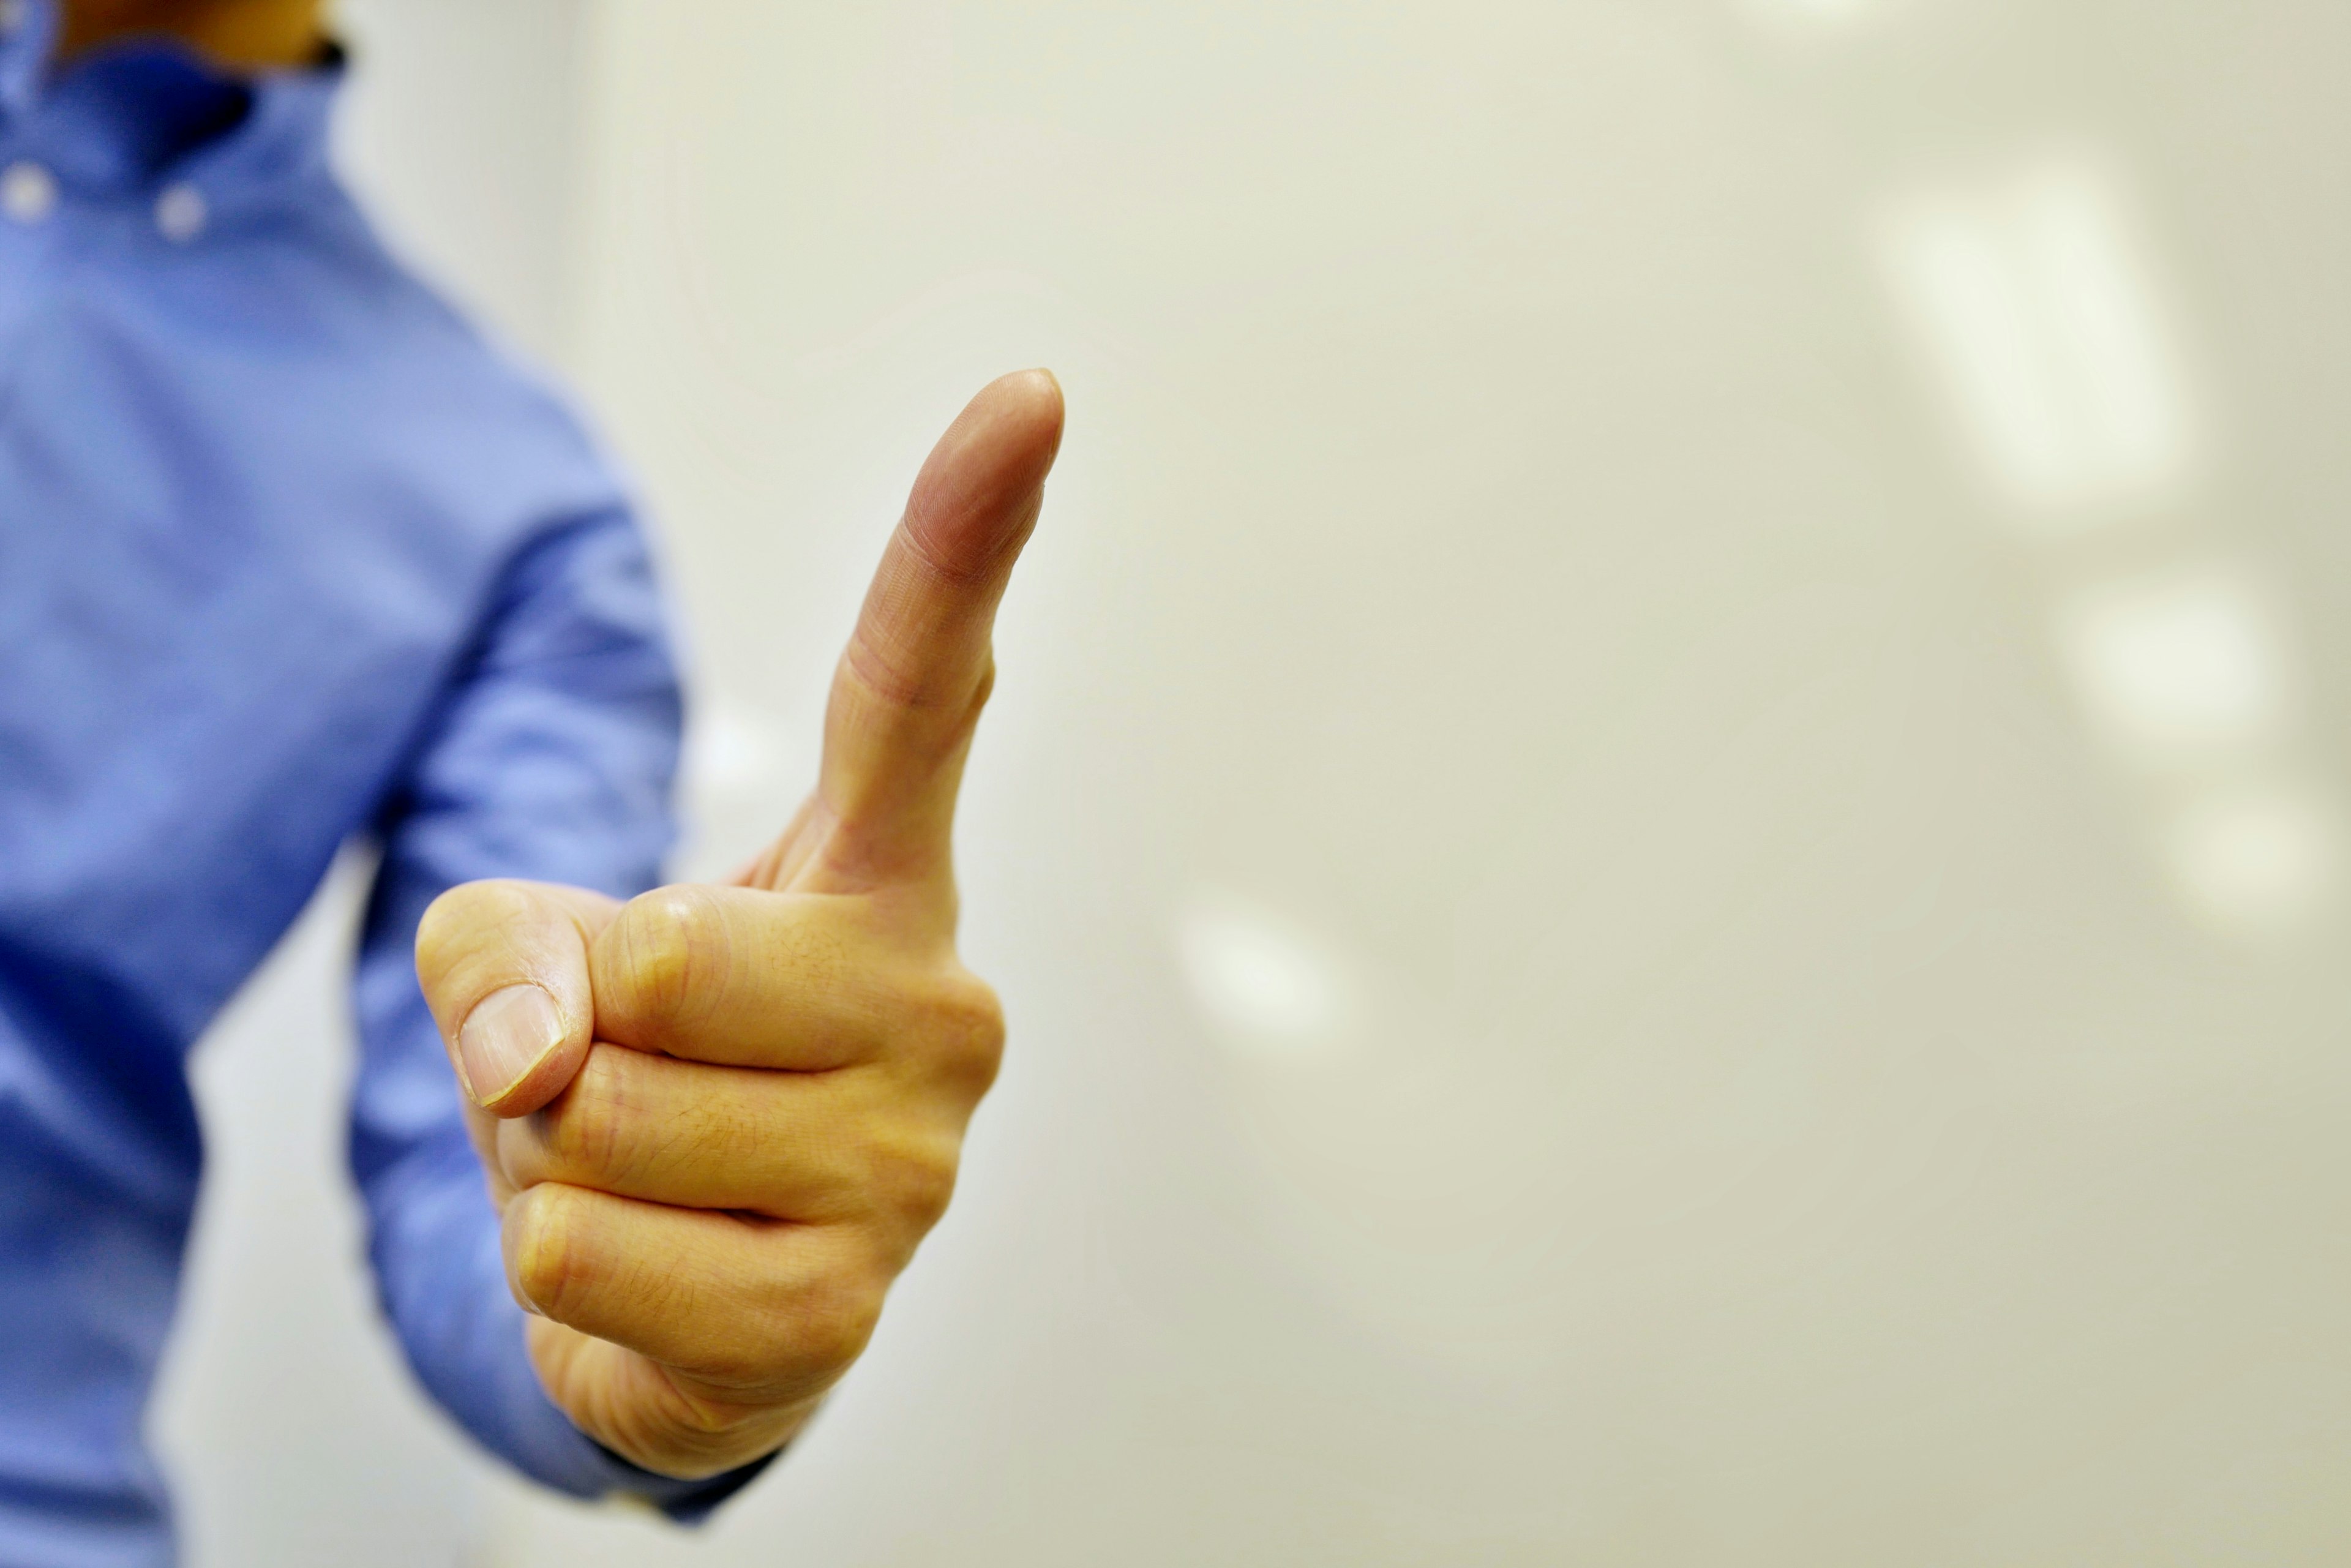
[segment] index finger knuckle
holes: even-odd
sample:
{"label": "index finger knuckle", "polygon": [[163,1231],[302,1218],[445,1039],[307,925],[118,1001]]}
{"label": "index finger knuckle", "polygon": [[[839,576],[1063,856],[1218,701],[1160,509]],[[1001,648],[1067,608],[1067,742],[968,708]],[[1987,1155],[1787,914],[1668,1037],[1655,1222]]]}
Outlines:
{"label": "index finger knuckle", "polygon": [[620,1031],[614,1037],[645,1044],[670,1031],[690,1027],[707,1012],[725,987],[732,963],[731,946],[724,911],[707,889],[680,884],[644,894],[624,904],[600,943],[597,988],[600,1014],[609,1012]]}
{"label": "index finger knuckle", "polygon": [[999,1070],[1007,1040],[1007,1024],[1001,1000],[991,986],[959,967],[934,979],[920,1005],[915,1027],[929,1052],[952,1077],[976,1085],[983,1092],[993,1082]]}

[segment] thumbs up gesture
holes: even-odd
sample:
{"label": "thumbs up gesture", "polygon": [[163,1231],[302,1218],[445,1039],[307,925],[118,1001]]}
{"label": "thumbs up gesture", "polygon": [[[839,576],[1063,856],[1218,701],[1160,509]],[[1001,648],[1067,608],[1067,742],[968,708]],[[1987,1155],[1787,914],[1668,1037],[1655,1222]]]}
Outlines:
{"label": "thumbs up gesture", "polygon": [[887,1289],[949,1200],[965,1125],[997,1071],[1004,1030],[995,995],[957,960],[951,829],[960,775],[992,677],[990,626],[1017,556],[1037,519],[1063,423],[1060,387],[1045,371],[998,380],[967,405],[926,460],[883,555],[830,692],[820,782],[778,840],[731,884],[667,886],[622,904],[586,890],[510,881],[473,883],[448,892],[425,914],[416,944],[420,979],[468,1096],[474,1133],[500,1214],[509,1285],[529,1312],[529,1352],[547,1391],[586,1433],[640,1466],[676,1477],[713,1475],[769,1452],[789,1437],[867,1343]]}

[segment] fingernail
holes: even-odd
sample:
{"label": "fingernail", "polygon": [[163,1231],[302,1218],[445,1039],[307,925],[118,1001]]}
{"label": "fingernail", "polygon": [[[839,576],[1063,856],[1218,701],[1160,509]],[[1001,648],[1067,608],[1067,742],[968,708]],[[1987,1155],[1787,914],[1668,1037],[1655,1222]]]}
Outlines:
{"label": "fingernail", "polygon": [[518,984],[496,991],[475,1007],[458,1034],[458,1053],[467,1092],[477,1103],[486,1107],[501,1099],[561,1041],[565,1030],[552,996],[536,985]]}

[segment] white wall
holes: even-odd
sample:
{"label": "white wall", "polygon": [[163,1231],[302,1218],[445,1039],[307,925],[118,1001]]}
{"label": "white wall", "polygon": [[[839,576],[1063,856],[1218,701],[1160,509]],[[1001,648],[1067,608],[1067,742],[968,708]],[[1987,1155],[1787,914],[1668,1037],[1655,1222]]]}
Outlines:
{"label": "white wall", "polygon": [[[789,1468],[722,1520],[695,1560],[738,1564],[1825,1564],[2335,1561],[2350,1547],[2351,1343],[2339,1331],[2343,981],[2330,838],[2340,810],[2341,500],[2343,18],[2303,4],[1894,3],[890,0],[852,6],[601,4],[579,365],[660,506],[713,697],[785,762],[709,818],[712,864],[756,841],[803,782],[824,674],[864,571],[929,436],[987,375],[1040,361],[1064,373],[1072,423],[1045,522],[1006,612],[1000,692],[975,761],[963,834],[969,949],[1010,1005],[1012,1064],[980,1123],[960,1206],[904,1285],[872,1354]],[[510,1521],[507,1562],[669,1562],[651,1542],[541,1544]]]}
{"label": "white wall", "polygon": [[[954,1212],[904,1283],[871,1354],[789,1462],[695,1539],[488,1486],[480,1549],[493,1564],[1294,1564],[2335,1563],[2351,1544],[2351,1343],[2343,1333],[2342,768],[2344,207],[2351,19],[2291,0],[2117,6],[2097,0],[1472,0],[1472,4],[880,0],[855,7],[597,0],[580,64],[575,245],[537,207],[476,277],[540,276],[571,319],[514,330],[559,344],[656,502],[699,664],[693,873],[723,865],[772,831],[807,780],[824,676],[873,554],[930,436],[987,375],[1040,361],[1063,373],[1072,422],[1044,526],[1005,612],[999,694],[974,763],[962,832],[969,956],[1004,988],[1016,1036]],[[291,1189],[329,1236],[340,1202],[259,1080],[268,1004],[255,998],[206,1084],[223,1153],[185,1366],[231,1367],[233,1302],[313,1301],[319,1373],[256,1402],[219,1372],[172,1431],[270,1435],[360,1407],[382,1446],[246,1480],[192,1451],[181,1469],[221,1512],[215,1562],[371,1561],[263,1544],[328,1496],[355,1520],[394,1493],[462,1521],[473,1474],[394,1394],[348,1280],[283,1239],[219,1263]],[[481,212],[416,198],[418,244],[463,274]],[[437,131],[379,143],[465,164],[467,120],[444,103]],[[458,8],[368,12],[424,57]]]}

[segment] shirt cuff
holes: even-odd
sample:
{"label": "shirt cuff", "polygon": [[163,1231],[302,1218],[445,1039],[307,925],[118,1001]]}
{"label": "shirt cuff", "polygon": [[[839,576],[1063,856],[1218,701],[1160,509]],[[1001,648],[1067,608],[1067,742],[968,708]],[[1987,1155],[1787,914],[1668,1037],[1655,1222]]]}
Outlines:
{"label": "shirt cuff", "polygon": [[609,1492],[641,1499],[680,1525],[697,1526],[705,1522],[716,1509],[768,1468],[785,1451],[780,1448],[739,1468],[714,1476],[691,1480],[670,1478],[643,1469],[590,1439],[599,1457],[612,1470],[615,1479]]}

